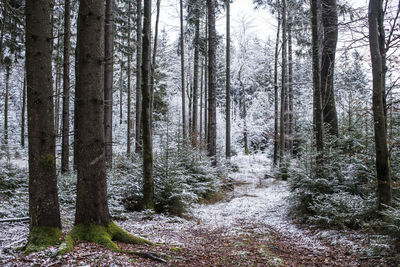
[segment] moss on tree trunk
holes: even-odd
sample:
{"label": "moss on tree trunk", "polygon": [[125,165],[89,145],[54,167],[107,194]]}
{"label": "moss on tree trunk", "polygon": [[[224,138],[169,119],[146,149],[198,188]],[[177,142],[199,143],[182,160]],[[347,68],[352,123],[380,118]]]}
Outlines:
{"label": "moss on tree trunk", "polygon": [[62,234],[62,233],[61,229],[53,227],[36,226],[31,228],[27,246],[26,247],[23,255],[27,255],[33,252],[35,252],[43,250],[50,246],[52,246],[58,243]]}

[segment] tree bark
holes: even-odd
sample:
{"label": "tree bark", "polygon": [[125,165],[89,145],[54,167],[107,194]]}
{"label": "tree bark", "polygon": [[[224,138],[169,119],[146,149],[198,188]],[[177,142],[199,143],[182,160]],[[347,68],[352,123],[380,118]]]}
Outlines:
{"label": "tree bark", "polygon": [[107,190],[105,156],[104,125],[104,66],[105,62],[104,47],[104,22],[105,10],[103,1],[80,0],[80,3],[78,20],[80,25],[78,33],[79,45],[79,66],[77,96],[78,100],[77,111],[78,122],[77,126],[78,134],[78,152],[77,167],[78,171],[77,192],[75,223],[77,225],[81,224],[86,225],[94,224],[99,225],[106,225],[110,223],[111,219],[107,203]]}
{"label": "tree bark", "polygon": [[[278,23],[276,36],[275,47],[274,68],[274,145],[273,160],[273,164],[274,168],[277,164],[278,158],[278,64],[279,52],[280,28],[281,22],[280,15],[281,13],[278,9]],[[277,0],[277,5],[279,2],[279,0]]]}
{"label": "tree bark", "polygon": [[185,95],[185,66],[184,45],[184,36],[183,15],[183,0],[180,0],[180,34],[181,64],[181,82],[182,102],[182,121],[183,139],[187,138],[186,120]]}
{"label": "tree bark", "polygon": [[321,94],[320,66],[320,57],[319,51],[320,43],[318,21],[318,0],[311,0],[311,16],[312,38],[312,58],[313,80],[313,126],[316,143],[318,153],[317,158],[317,175],[319,172],[319,168],[322,163],[323,155],[323,120]]}
{"label": "tree bark", "polygon": [[195,31],[194,44],[195,48],[194,53],[194,65],[193,70],[194,68],[193,79],[193,101],[192,124],[192,128],[191,132],[192,132],[191,136],[192,146],[195,147],[198,145],[198,103],[199,81],[199,75],[200,41],[200,4],[196,2],[195,9]]}
{"label": "tree bark", "polygon": [[154,209],[154,203],[153,196],[154,192],[153,171],[152,129],[151,120],[152,115],[151,112],[151,0],[148,0],[144,2],[143,39],[143,46],[142,57],[143,61],[142,66],[142,128],[143,154],[143,176],[144,181],[143,186],[143,209]]}
{"label": "tree bark", "polygon": [[293,154],[294,130],[293,113],[294,115],[293,104],[293,65],[292,32],[292,28],[293,20],[291,17],[288,26],[288,55],[289,65],[288,63],[289,71],[288,98],[289,113],[288,134],[289,142],[288,140],[289,146],[289,151],[292,156]]}
{"label": "tree bark", "polygon": [[112,167],[112,150],[113,138],[112,134],[113,112],[113,69],[114,51],[113,47],[114,37],[114,14],[113,16],[114,0],[106,0],[105,27],[105,53],[104,86],[104,122],[105,144],[105,158],[107,167]]}
{"label": "tree bark", "polygon": [[200,79],[201,83],[200,88],[200,99],[199,116],[200,116],[199,121],[199,150],[202,150],[203,135],[202,130],[203,132],[203,92],[204,84],[203,80],[204,68],[203,60],[202,59],[201,66],[201,70]]}
{"label": "tree bark", "polygon": [[338,120],[335,101],[334,87],[333,83],[334,77],[334,72],[336,48],[338,36],[338,18],[336,0],[322,0],[322,17],[323,33],[324,35],[321,62],[322,62],[321,69],[321,86],[323,114],[323,120],[326,125],[328,125],[328,132],[332,135],[338,137],[339,132],[338,129]]}
{"label": "tree bark", "polygon": [[225,143],[226,148],[225,155],[227,159],[230,159],[231,155],[231,116],[230,111],[231,113],[230,98],[230,0],[226,0],[226,55],[226,102],[225,100],[226,108],[225,114],[226,118],[226,145]]}
{"label": "tree bark", "polygon": [[384,1],[380,0],[370,0],[368,13],[369,29],[369,38],[371,58],[373,82],[373,113],[375,137],[376,161],[376,171],[378,186],[378,208],[381,210],[385,208],[385,205],[390,205],[392,200],[392,195],[390,173],[390,168],[389,155],[387,145],[387,137],[384,99],[385,95],[385,51],[384,46],[385,40],[384,27],[383,29],[384,14],[382,6]]}
{"label": "tree bark", "polygon": [[287,28],[286,23],[286,0],[282,0],[282,69],[281,73],[282,77],[281,80],[282,84],[281,89],[281,93],[280,124],[280,165],[282,165],[285,148],[285,116],[286,94],[286,77],[287,61],[286,63],[287,57],[287,41],[286,32]]}
{"label": "tree bark", "polygon": [[215,7],[216,3],[215,0],[207,0],[208,18],[208,30],[209,34],[208,39],[209,46],[208,51],[208,112],[208,156],[211,158],[213,166],[216,166],[217,162],[216,153],[216,139],[217,135],[216,122],[216,36],[215,13]]}
{"label": "tree bark", "polygon": [[64,37],[63,74],[63,101],[62,124],[62,145],[61,166],[61,170],[63,173],[68,172],[69,168],[69,118],[70,88],[70,33],[71,24],[70,17],[71,9],[70,4],[70,0],[65,0],[64,21]]}
{"label": "tree bark", "polygon": [[26,62],[27,80],[28,114],[29,164],[29,201],[30,225],[31,229],[42,226],[56,228],[61,228],[60,214],[59,209],[56,172],[55,149],[54,110],[52,79],[52,59],[50,41],[51,36],[50,7],[49,2],[45,0],[36,0],[38,1],[27,0],[25,9],[26,21]]}
{"label": "tree bark", "polygon": [[119,107],[120,111],[119,118],[119,124],[122,125],[123,117],[123,84],[123,62],[121,59],[120,68],[120,81],[119,96],[120,100]]}
{"label": "tree bark", "polygon": [[10,60],[10,62],[5,63],[6,67],[6,73],[5,86],[5,90],[4,117],[4,144],[8,145],[8,111],[9,93],[9,81],[11,66],[11,60],[8,57],[5,58]]}
{"label": "tree bark", "polygon": [[[131,46],[131,25],[130,21],[131,11],[131,2],[129,2],[128,5],[128,28],[127,45],[128,49],[127,64],[127,156],[129,157],[131,153],[131,131],[132,133],[131,125],[132,127],[131,118],[131,52],[130,54]],[[140,1],[136,2],[139,4]],[[139,47],[136,48],[139,49]]]}
{"label": "tree bark", "polygon": [[21,121],[21,146],[24,147],[25,147],[25,125],[26,121],[25,117],[26,107],[26,95],[27,91],[26,80],[26,66],[24,69],[24,73],[23,92],[22,102]]}
{"label": "tree bark", "polygon": [[135,153],[142,153],[142,136],[141,138],[142,131],[141,127],[142,123],[141,124],[142,114],[142,90],[141,86],[142,80],[141,74],[142,54],[142,0],[137,0],[136,28],[136,40],[137,44],[136,49],[137,54],[136,55],[136,118],[135,141]]}

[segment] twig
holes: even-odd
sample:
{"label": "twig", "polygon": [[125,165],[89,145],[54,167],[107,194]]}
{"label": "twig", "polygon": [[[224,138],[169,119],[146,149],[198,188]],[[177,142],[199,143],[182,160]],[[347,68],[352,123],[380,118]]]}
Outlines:
{"label": "twig", "polygon": [[24,217],[20,218],[12,218],[0,219],[0,223],[9,222],[24,222],[29,221],[29,217]]}
{"label": "twig", "polygon": [[157,253],[151,252],[146,252],[138,251],[126,250],[128,251],[123,251],[123,253],[139,256],[139,257],[151,259],[159,262],[166,263],[167,261],[161,258]]}

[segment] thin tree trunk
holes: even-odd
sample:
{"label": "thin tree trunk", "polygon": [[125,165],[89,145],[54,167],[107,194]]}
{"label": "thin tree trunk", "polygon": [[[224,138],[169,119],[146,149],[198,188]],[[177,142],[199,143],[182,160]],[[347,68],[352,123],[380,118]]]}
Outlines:
{"label": "thin tree trunk", "polygon": [[[204,80],[204,107],[205,105],[204,112],[204,138],[205,140],[204,149],[207,149],[208,143],[208,57],[206,53],[205,58],[204,75],[205,73]],[[208,51],[208,46],[209,48],[208,41],[208,13],[206,10],[205,36],[206,34],[206,47],[205,51]]]}
{"label": "thin tree trunk", "polygon": [[[6,74],[5,89],[5,93],[4,116],[4,142],[7,146],[8,144],[8,111],[9,93],[9,81],[11,66],[11,62],[8,62],[6,65]],[[10,59],[8,58],[6,57],[6,59]]]}
{"label": "thin tree trunk", "polygon": [[[55,151],[54,105],[53,99],[52,70],[52,59],[50,41],[51,36],[50,7],[49,2],[45,0],[40,0],[36,1],[28,0],[25,7],[26,21],[26,61],[27,83],[28,117],[29,161],[29,201],[30,225],[31,235],[35,227],[48,227],[61,229],[61,225],[58,198],[57,185]],[[43,235],[39,238],[46,238]]]}
{"label": "thin tree trunk", "polygon": [[383,29],[384,14],[382,6],[383,2],[382,0],[370,0],[368,13],[369,29],[369,38],[371,58],[373,82],[373,113],[375,137],[376,161],[376,171],[378,186],[378,207],[380,210],[385,209],[385,205],[390,205],[392,200],[392,195],[389,160],[389,155],[387,145],[387,128],[385,114],[385,109],[384,100],[382,96],[385,95],[385,51],[384,46],[385,40],[384,27]]}
{"label": "thin tree trunk", "polygon": [[143,46],[142,57],[143,61],[142,68],[142,117],[143,161],[143,209],[154,209],[154,203],[153,196],[154,192],[153,171],[153,150],[152,145],[151,104],[151,0],[144,1],[143,39]]}
{"label": "thin tree trunk", "polygon": [[[76,45],[75,50],[75,87],[74,108],[74,153],[73,170],[77,170],[78,153],[78,149],[77,145],[78,141],[78,131],[77,127],[78,123],[77,109],[78,103],[77,91],[79,80],[79,35],[77,35]],[[77,22],[77,32],[79,32],[80,28],[79,19]]]}
{"label": "thin tree trunk", "polygon": [[226,108],[225,114],[226,118],[226,145],[225,143],[226,148],[225,155],[227,159],[230,159],[231,155],[231,118],[230,114],[231,110],[230,102],[230,0],[226,0],[226,55]]}
{"label": "thin tree trunk", "polygon": [[75,225],[83,224],[84,225],[106,225],[110,223],[111,219],[107,203],[107,189],[105,156],[104,125],[104,66],[105,62],[104,57],[104,23],[105,9],[103,1],[81,0],[79,10],[79,23],[81,26],[78,31],[79,47],[79,66],[77,96],[79,100],[77,106],[78,126],[78,159],[77,163],[78,173],[76,206]]}
{"label": "thin tree trunk", "polygon": [[64,173],[69,170],[69,113],[70,91],[70,35],[70,30],[71,26],[70,15],[71,11],[70,4],[70,0],[65,0],[64,21],[64,37],[63,74],[63,101],[62,124],[62,140],[61,171]]}
{"label": "thin tree trunk", "polygon": [[204,66],[203,61],[202,59],[201,67],[200,82],[201,80],[200,91],[200,99],[199,116],[200,114],[199,123],[199,150],[202,150],[203,134],[202,132],[203,128],[203,89],[204,84],[203,82]]}
{"label": "thin tree trunk", "polygon": [[8,15],[8,6],[6,1],[4,1],[3,17],[2,21],[3,21],[1,29],[0,38],[0,67],[2,66],[3,62],[3,48],[5,32],[5,27],[7,23]]}
{"label": "thin tree trunk", "polygon": [[192,132],[191,136],[192,146],[195,147],[198,145],[198,104],[199,82],[199,72],[200,50],[200,4],[196,2],[195,7],[195,26],[194,49],[195,47],[194,53],[193,82],[193,101],[192,124]]}
{"label": "thin tree trunk", "polygon": [[241,79],[242,66],[241,66],[239,71],[238,78],[241,90],[242,98],[241,96],[242,112],[242,117],[244,125],[243,126],[243,133],[244,149],[245,155],[249,155],[248,139],[247,124],[247,117],[246,98],[246,93],[244,84]]}
{"label": "thin tree trunk", "polygon": [[[273,160],[273,164],[274,168],[277,164],[278,158],[278,69],[279,47],[279,40],[281,20],[280,15],[281,13],[278,9],[278,23],[276,37],[275,48],[274,69],[274,145]],[[279,0],[277,0],[277,5],[279,2]]]}
{"label": "thin tree trunk", "polygon": [[311,15],[312,37],[312,58],[313,80],[313,116],[314,132],[316,141],[317,153],[318,151],[317,160],[317,174],[319,174],[320,168],[323,158],[323,121],[321,97],[320,68],[319,52],[320,42],[319,36],[318,17],[318,0],[311,0]]}
{"label": "thin tree trunk", "polygon": [[289,107],[289,122],[288,126],[289,150],[290,154],[293,155],[293,150],[294,132],[293,125],[294,127],[293,116],[293,84],[293,61],[292,40],[292,27],[293,19],[291,18],[289,23],[288,26],[288,47],[289,71],[288,97]]}
{"label": "thin tree trunk", "polygon": [[105,144],[105,158],[107,167],[112,167],[112,146],[113,138],[112,134],[113,114],[113,69],[114,51],[113,47],[114,37],[114,14],[113,16],[114,0],[106,0],[105,27],[105,47],[104,45],[105,53],[104,86],[104,122]]}
{"label": "thin tree trunk", "polygon": [[141,74],[142,54],[142,0],[137,0],[136,28],[136,40],[137,44],[136,49],[137,54],[136,55],[136,118],[135,141],[135,153],[142,153],[142,136],[141,138],[142,131],[141,127],[142,123],[141,124],[142,114],[142,90],[141,86],[142,80]]}
{"label": "thin tree trunk", "polygon": [[211,159],[214,166],[216,166],[217,162],[216,153],[216,139],[217,135],[216,120],[216,37],[215,10],[216,4],[215,0],[207,0],[208,18],[208,30],[209,34],[208,39],[209,44],[208,53],[209,60],[208,73],[208,138],[208,155]]}
{"label": "thin tree trunk", "polygon": [[[158,32],[159,24],[160,10],[160,6],[161,0],[157,0],[156,7],[157,5],[157,11],[156,15],[155,28],[154,43],[152,60],[151,69],[151,114],[153,114],[154,104],[154,76],[156,65],[157,48],[158,42]],[[151,118],[152,119],[153,119],[152,115]],[[151,123],[152,125],[152,120]]]}
{"label": "thin tree trunk", "polygon": [[334,77],[335,55],[338,36],[338,18],[336,0],[322,0],[322,16],[323,32],[324,36],[323,41],[323,45],[321,61],[321,85],[323,116],[324,123],[329,126],[328,131],[331,135],[338,137],[339,132],[338,129],[338,121],[335,101],[333,81]]}
{"label": "thin tree trunk", "polygon": [[120,84],[119,93],[120,101],[119,105],[120,111],[119,118],[120,116],[120,125],[122,125],[123,117],[123,85],[123,62],[121,59],[120,76]]}
{"label": "thin tree trunk", "polygon": [[[131,46],[131,25],[130,21],[131,11],[131,2],[129,2],[128,5],[128,32],[127,41],[128,53],[127,58],[128,56],[127,63],[127,115],[127,155],[130,156],[131,152],[131,131],[132,133],[131,126],[132,126],[131,119],[131,52],[130,54]],[[139,6],[140,1],[136,2]],[[139,47],[136,48],[139,49]]]}
{"label": "thin tree trunk", "polygon": [[26,107],[26,96],[27,92],[26,79],[26,67],[24,67],[24,73],[23,92],[22,103],[21,122],[21,146],[24,147],[25,147],[25,125],[26,121],[25,117]]}
{"label": "thin tree trunk", "polygon": [[185,71],[184,40],[184,36],[183,15],[183,0],[180,0],[180,34],[181,64],[181,82],[182,102],[182,121],[183,139],[185,140],[187,137],[186,120],[185,95]]}
{"label": "thin tree trunk", "polygon": [[[58,37],[57,40],[56,50],[57,50],[56,54],[55,63],[55,67],[56,71],[55,72],[56,76],[55,87],[56,85],[55,92],[55,132],[57,140],[60,136],[59,128],[60,122],[60,115],[61,85],[61,54],[61,48],[60,39],[62,39]],[[60,35],[59,32],[62,32],[58,30],[58,35]]]}
{"label": "thin tree trunk", "polygon": [[287,46],[286,27],[286,0],[282,0],[282,69],[281,73],[282,77],[281,79],[282,85],[281,90],[281,94],[280,125],[280,167],[283,163],[283,159],[285,148],[285,122],[286,88],[286,72],[287,64],[286,60],[287,54],[286,50]]}

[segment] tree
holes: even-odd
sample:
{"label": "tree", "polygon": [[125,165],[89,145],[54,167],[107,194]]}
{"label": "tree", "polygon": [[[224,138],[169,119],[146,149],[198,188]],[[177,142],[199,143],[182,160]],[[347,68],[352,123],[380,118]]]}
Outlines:
{"label": "tree", "polygon": [[108,167],[112,167],[112,146],[113,138],[112,134],[113,110],[113,69],[114,53],[113,49],[114,35],[114,20],[113,16],[114,0],[106,0],[105,27],[105,52],[104,85],[104,122],[105,144],[105,153],[106,163]]}
{"label": "tree", "polygon": [[5,88],[5,94],[4,113],[4,144],[8,145],[8,115],[9,107],[8,109],[9,103],[9,82],[10,78],[11,66],[12,63],[10,58],[9,57],[5,57],[4,60],[4,64],[6,68]]}
{"label": "tree", "polygon": [[128,51],[127,58],[128,56],[127,63],[127,80],[128,78],[127,87],[127,118],[127,155],[130,156],[131,152],[131,134],[132,130],[131,115],[131,58],[131,54],[129,50],[131,47],[131,22],[130,18],[131,14],[131,3],[129,0],[128,5],[128,24],[127,29],[128,27],[127,42]]}
{"label": "tree", "polygon": [[154,193],[153,170],[153,157],[152,136],[151,92],[151,0],[144,1],[143,28],[142,70],[142,131],[143,153],[143,209],[154,209],[154,202],[153,197]]}
{"label": "tree", "polygon": [[225,113],[226,119],[226,148],[225,155],[226,153],[226,158],[229,159],[231,155],[231,121],[230,114],[231,110],[230,105],[230,54],[230,0],[226,0],[226,102],[225,100],[226,109]]}
{"label": "tree", "polygon": [[375,137],[376,161],[376,173],[378,185],[378,208],[381,210],[385,208],[385,205],[390,205],[392,200],[389,158],[387,143],[387,129],[385,113],[385,104],[384,106],[386,96],[385,91],[385,73],[386,69],[385,58],[386,53],[385,44],[385,33],[383,25],[384,19],[383,4],[383,0],[370,0],[368,12],[369,32],[369,43],[371,56],[373,85],[373,93],[372,97],[373,105],[373,114]]}
{"label": "tree", "polygon": [[137,8],[136,37],[137,46],[136,47],[137,51],[136,58],[136,120],[135,143],[135,152],[139,154],[142,150],[141,137],[142,132],[141,128],[142,98],[142,91],[141,86],[142,80],[141,75],[142,53],[142,0],[136,0],[137,5],[136,8]]}
{"label": "tree", "polygon": [[71,34],[70,30],[71,26],[70,16],[71,10],[70,4],[70,0],[65,0],[64,21],[64,36],[63,73],[63,100],[62,123],[62,146],[61,171],[64,173],[69,170],[69,116],[70,88],[70,38]]}
{"label": "tree", "polygon": [[321,59],[321,93],[323,112],[323,120],[326,125],[328,125],[328,132],[332,135],[338,137],[338,120],[335,101],[335,95],[333,81],[335,65],[335,59],[336,47],[338,36],[338,18],[336,0],[321,0],[322,4],[322,14],[321,18],[323,27],[323,45]]}
{"label": "tree", "polygon": [[51,49],[49,41],[51,37],[50,10],[50,6],[49,1],[43,0],[36,1],[28,0],[25,7],[26,21],[26,58],[28,109],[29,169],[29,202],[30,224],[30,234],[26,251],[31,252],[56,243],[61,235],[61,226],[57,187],[55,152],[55,140],[53,95],[52,80]]}
{"label": "tree", "polygon": [[282,67],[281,76],[282,76],[281,80],[282,84],[281,88],[280,115],[280,166],[282,166],[285,147],[285,112],[287,83],[286,71],[287,69],[286,63],[287,59],[287,43],[286,30],[287,32],[286,9],[287,7],[286,0],[282,0]]}
{"label": "tree", "polygon": [[208,34],[209,32],[208,41],[208,101],[208,135],[207,139],[208,149],[208,156],[212,159],[212,163],[214,166],[217,164],[216,153],[216,139],[217,135],[216,122],[216,36],[215,13],[215,7],[216,3],[215,0],[207,0],[208,18]]}
{"label": "tree", "polygon": [[318,15],[318,0],[311,0],[311,19],[312,41],[312,58],[313,80],[313,128],[315,136],[317,151],[318,151],[317,160],[317,170],[319,173],[319,168],[322,163],[323,149],[323,125],[321,95],[320,62],[320,48],[319,50],[320,45]]}
{"label": "tree", "polygon": [[198,104],[199,80],[200,46],[200,3],[195,1],[194,6],[194,17],[195,31],[194,44],[195,48],[194,55],[194,64],[193,71],[194,69],[193,80],[193,105],[191,133],[191,139],[193,147],[197,146],[198,138]]}
{"label": "tree", "polygon": [[183,138],[184,140],[187,136],[186,123],[186,110],[185,105],[186,107],[185,100],[185,66],[184,45],[184,36],[183,15],[183,0],[180,0],[180,43],[181,63],[181,82],[182,102],[182,122]]}
{"label": "tree", "polygon": [[[281,11],[278,11],[278,20],[277,18],[278,23],[276,36],[275,47],[274,71],[274,143],[273,162],[273,166],[277,166],[278,152],[278,69],[279,47],[279,39],[281,21],[280,16]],[[277,0],[277,5],[279,2],[279,0]]]}

